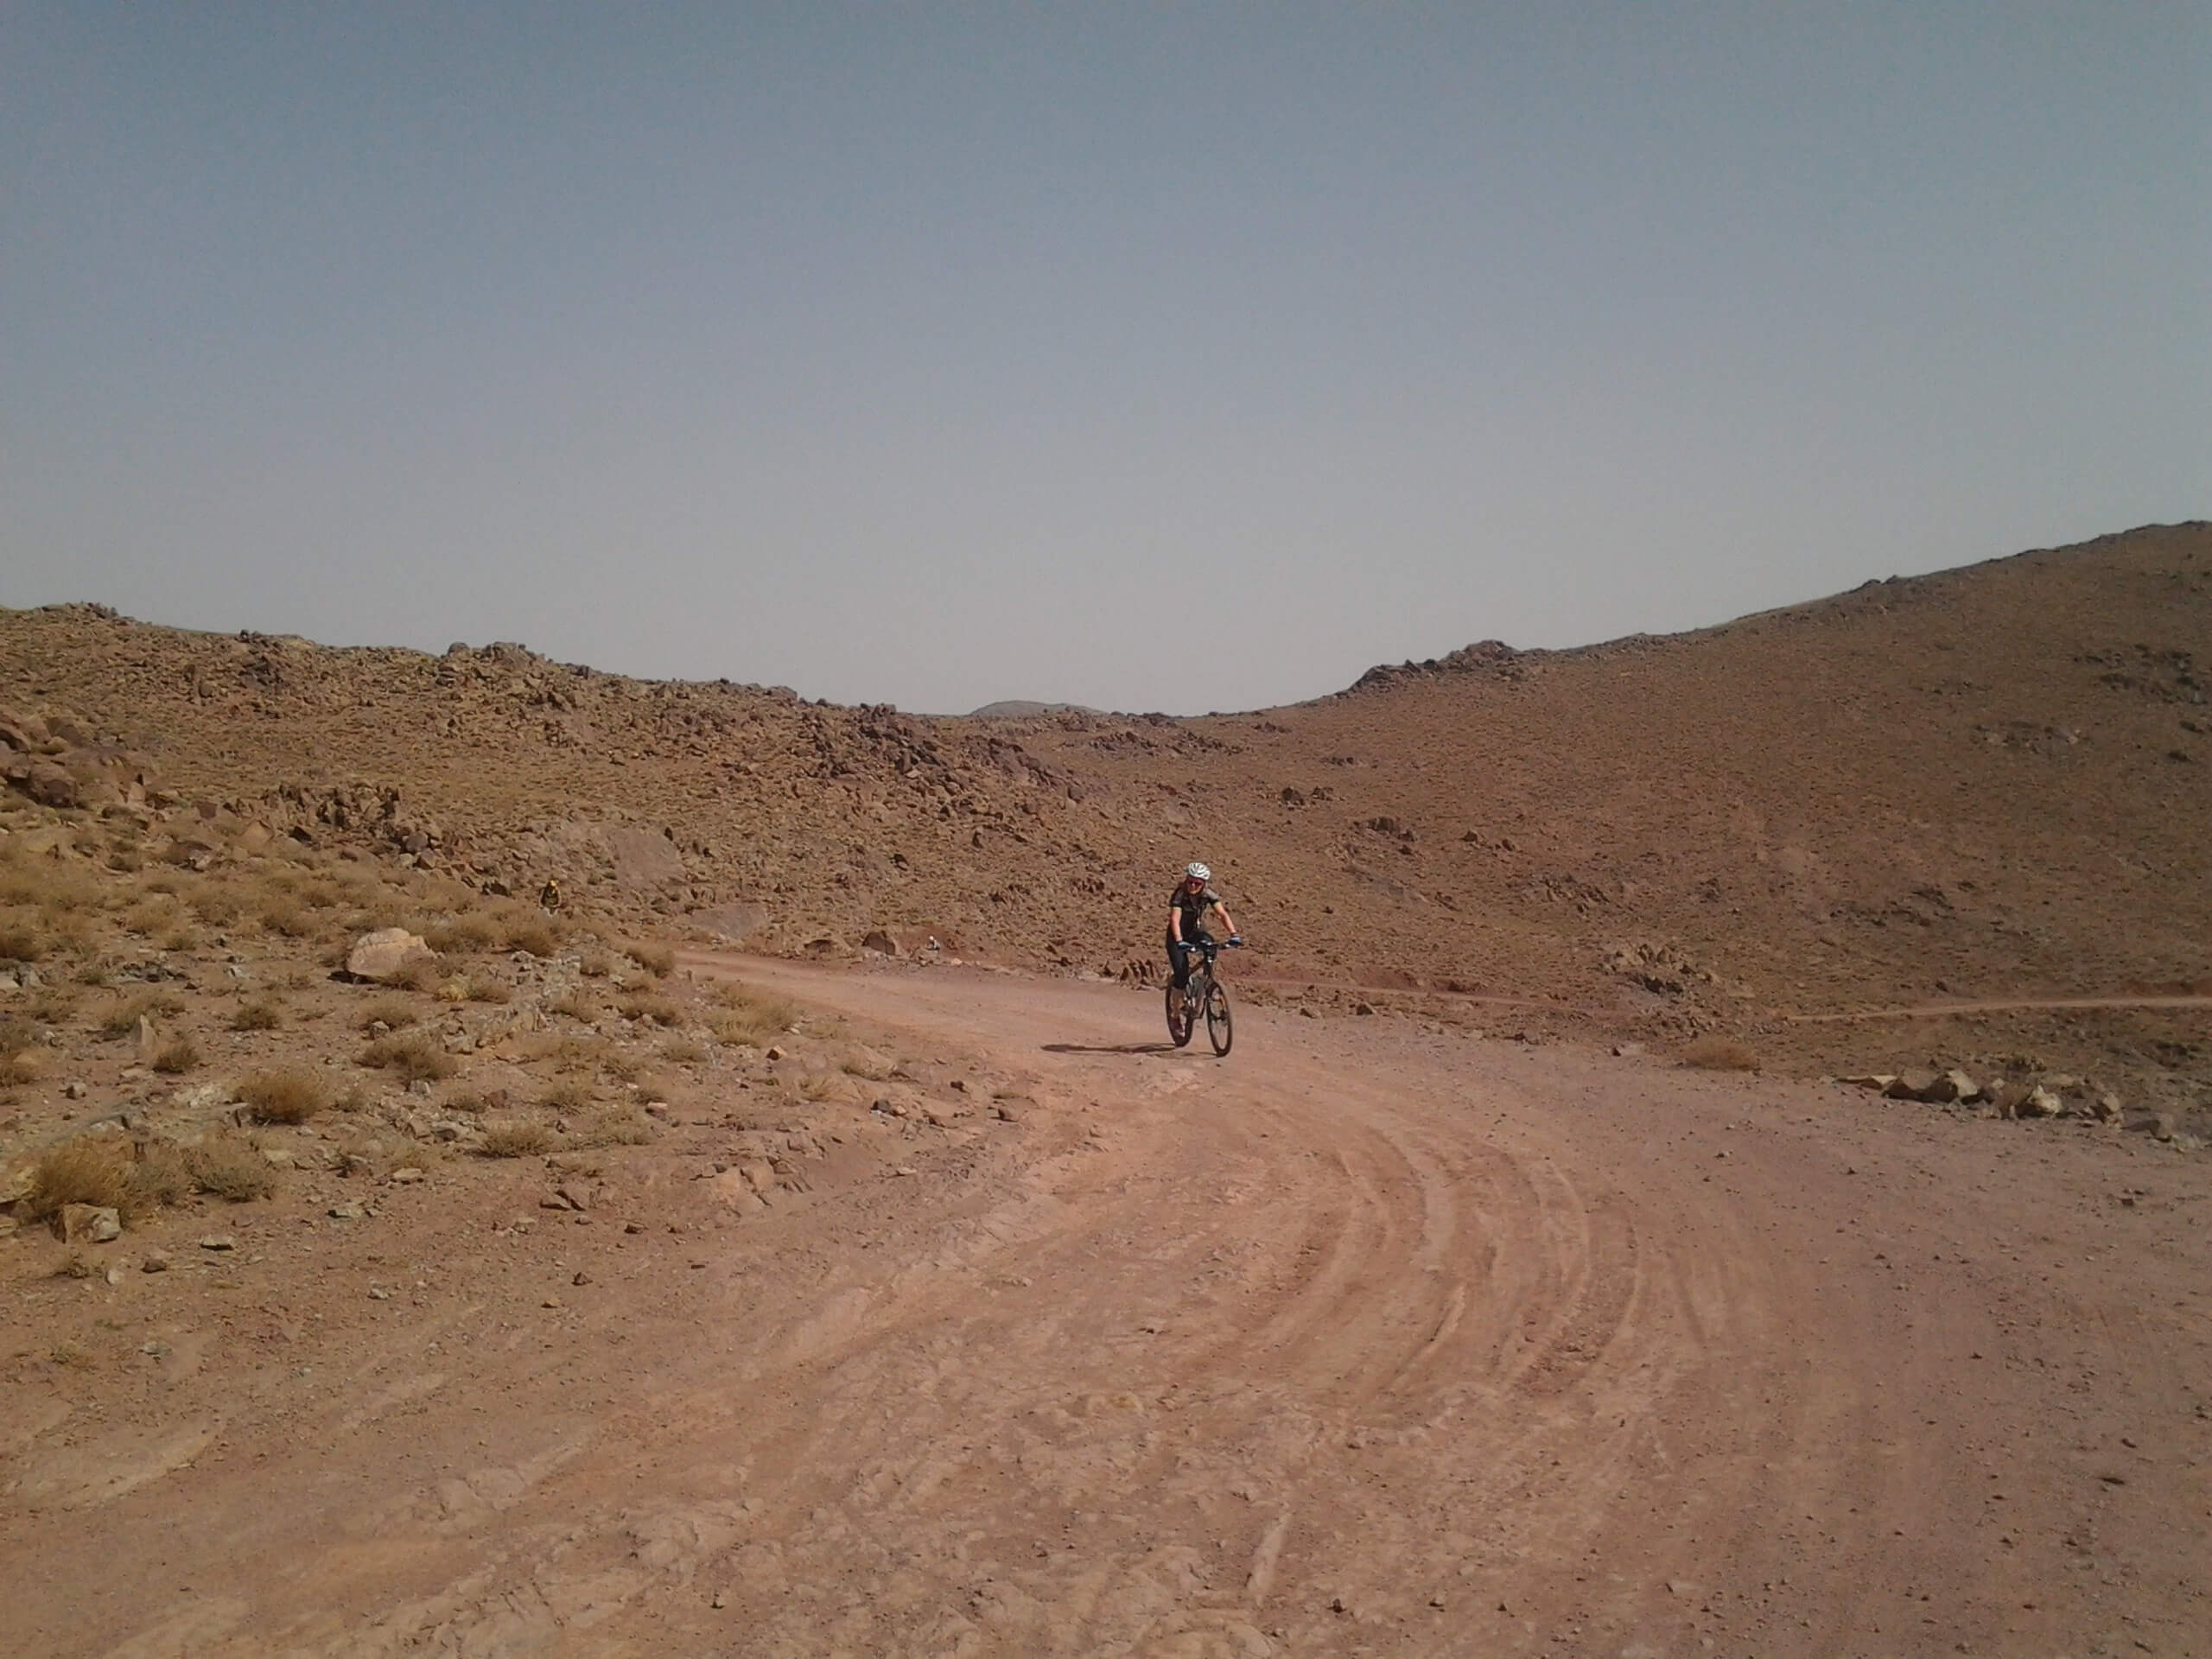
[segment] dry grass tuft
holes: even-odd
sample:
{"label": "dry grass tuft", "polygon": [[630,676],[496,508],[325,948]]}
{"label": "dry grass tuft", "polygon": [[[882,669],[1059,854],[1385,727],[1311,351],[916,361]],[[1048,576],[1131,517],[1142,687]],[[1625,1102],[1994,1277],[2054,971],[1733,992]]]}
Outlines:
{"label": "dry grass tuft", "polygon": [[802,1097],[810,1102],[822,1103],[838,1101],[847,1097],[846,1087],[836,1073],[817,1072],[804,1077],[798,1084],[798,1090]]}
{"label": "dry grass tuft", "polygon": [[660,1052],[663,1058],[673,1064],[690,1065],[704,1063],[708,1059],[709,1052],[705,1046],[692,1039],[681,1037],[664,1045]]}
{"label": "dry grass tuft", "polygon": [[9,917],[0,919],[0,959],[22,963],[35,963],[43,959],[54,947],[53,938],[32,918],[22,917]]}
{"label": "dry grass tuft", "polygon": [[677,1004],[666,997],[631,995],[621,998],[617,1004],[618,1011],[627,1020],[649,1021],[664,1027],[672,1027],[681,1023],[683,1012]]}
{"label": "dry grass tuft", "polygon": [[635,1110],[618,1109],[597,1115],[570,1138],[570,1145],[582,1149],[614,1145],[645,1145],[656,1139],[656,1130],[650,1119]]}
{"label": "dry grass tuft", "polygon": [[327,1109],[330,1103],[329,1088],[317,1073],[301,1068],[282,1068],[256,1072],[239,1085],[239,1097],[263,1122],[296,1124],[308,1121]]}
{"label": "dry grass tuft", "polygon": [[566,1111],[580,1109],[591,1103],[592,1096],[588,1084],[575,1079],[565,1079],[550,1084],[541,1096],[541,1104],[550,1109]]}
{"label": "dry grass tuft", "polygon": [[0,1087],[10,1087],[34,1083],[40,1072],[35,1032],[28,1024],[17,1020],[0,1020]]}
{"label": "dry grass tuft", "polygon": [[592,1002],[579,990],[572,990],[558,999],[544,1005],[548,1012],[563,1014],[587,1024],[596,1019],[598,1011]]}
{"label": "dry grass tuft", "polygon": [[558,953],[560,944],[558,934],[550,924],[541,921],[529,921],[515,925],[506,929],[507,949],[521,950],[541,959],[551,957]]}
{"label": "dry grass tuft", "polygon": [[1692,1041],[1683,1052],[1683,1064],[1694,1069],[1754,1072],[1761,1067],[1758,1052],[1739,1040],[1717,1036],[1705,1036]]}
{"label": "dry grass tuft", "polygon": [[505,982],[490,975],[478,974],[469,977],[465,985],[465,995],[469,1001],[493,1005],[505,1005],[512,1001],[512,992]]}
{"label": "dry grass tuft", "polygon": [[483,1156],[493,1158],[511,1158],[539,1155],[552,1150],[557,1139],[548,1126],[532,1121],[510,1118],[486,1122],[479,1150]]}
{"label": "dry grass tuft", "polygon": [[404,1081],[438,1080],[451,1076],[458,1069],[457,1063],[425,1033],[392,1033],[374,1039],[357,1057],[357,1063],[365,1067],[396,1071]]}
{"label": "dry grass tuft", "polygon": [[419,1014],[412,1004],[397,997],[382,996],[357,1011],[354,1024],[365,1032],[380,1022],[394,1032],[418,1024]]}
{"label": "dry grass tuft", "polygon": [[666,978],[675,970],[675,956],[671,948],[661,942],[625,942],[622,947],[623,955],[657,977]]}
{"label": "dry grass tuft", "polygon": [[387,976],[385,982],[389,987],[426,993],[435,988],[442,969],[435,960],[418,957],[400,965]]}
{"label": "dry grass tuft", "polygon": [[463,954],[493,949],[499,944],[502,935],[497,922],[489,915],[479,912],[461,916],[420,930],[429,945],[442,955]]}
{"label": "dry grass tuft", "polygon": [[220,1137],[186,1149],[185,1157],[198,1191],[235,1204],[270,1197],[276,1188],[274,1173],[251,1146],[237,1137]]}
{"label": "dry grass tuft", "polygon": [[165,1016],[179,1013],[184,1005],[174,993],[164,991],[149,991],[118,1001],[104,1012],[98,1023],[98,1029],[106,1036],[118,1038],[133,1034],[141,1018]]}
{"label": "dry grass tuft", "polygon": [[586,950],[580,958],[580,970],[585,977],[606,977],[613,972],[613,958],[603,950]]}
{"label": "dry grass tuft", "polygon": [[764,1047],[789,1029],[798,1019],[798,1007],[781,997],[756,991],[735,982],[725,982],[714,992],[715,1000],[722,1005],[722,1011],[709,1017],[709,1027],[718,1040],[728,1046]]}
{"label": "dry grass tuft", "polygon": [[179,1035],[164,1043],[151,1062],[152,1069],[158,1073],[169,1076],[181,1075],[194,1070],[200,1064],[201,1055],[193,1039],[188,1035]]}
{"label": "dry grass tuft", "polygon": [[143,1212],[134,1174],[136,1160],[130,1142],[122,1135],[86,1134],[51,1147],[38,1158],[32,1169],[29,1188],[22,1204],[21,1214],[32,1222],[48,1221],[69,1204],[86,1204],[114,1208],[128,1217]]}
{"label": "dry grass tuft", "polygon": [[290,939],[306,939],[318,936],[322,925],[311,911],[296,900],[285,897],[265,903],[261,909],[259,919],[265,931]]}
{"label": "dry grass tuft", "polygon": [[260,998],[241,1004],[233,1014],[231,1022],[232,1030],[242,1032],[264,1031],[279,1029],[283,1023],[283,1007],[272,999]]}

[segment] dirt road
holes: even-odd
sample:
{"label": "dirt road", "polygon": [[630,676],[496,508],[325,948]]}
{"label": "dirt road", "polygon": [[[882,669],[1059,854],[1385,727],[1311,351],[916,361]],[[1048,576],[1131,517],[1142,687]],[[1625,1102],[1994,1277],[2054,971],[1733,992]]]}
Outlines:
{"label": "dirt road", "polygon": [[[2212,1338],[2207,1166],[2134,1136],[1967,1119],[1828,1087],[1702,1076],[1577,1049],[1482,1041],[1391,1017],[1328,1020],[1246,1010],[1231,1059],[1161,1049],[1157,994],[947,969],[860,974],[742,961],[739,971],[842,1012],[949,1097],[1000,1099],[953,1134],[911,1124],[829,1139],[803,1199],[737,1224],[700,1220],[702,1182],[640,1186],[576,1224],[512,1229],[542,1176],[458,1217],[453,1192],[396,1194],[385,1260],[397,1303],[248,1287],[200,1370],[154,1382],[129,1430],[86,1428],[68,1455],[18,1459],[0,1543],[9,1654],[2184,1654],[2212,1652]],[[711,1160],[719,1130],[701,1121],[669,1157]]]}

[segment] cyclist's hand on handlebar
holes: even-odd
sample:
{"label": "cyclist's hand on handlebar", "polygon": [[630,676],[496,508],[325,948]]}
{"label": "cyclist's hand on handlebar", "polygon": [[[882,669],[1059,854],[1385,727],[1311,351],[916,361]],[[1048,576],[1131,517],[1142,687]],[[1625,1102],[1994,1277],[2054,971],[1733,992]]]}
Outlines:
{"label": "cyclist's hand on handlebar", "polygon": [[1225,942],[1230,947],[1243,947],[1245,943],[1240,935],[1233,935]]}

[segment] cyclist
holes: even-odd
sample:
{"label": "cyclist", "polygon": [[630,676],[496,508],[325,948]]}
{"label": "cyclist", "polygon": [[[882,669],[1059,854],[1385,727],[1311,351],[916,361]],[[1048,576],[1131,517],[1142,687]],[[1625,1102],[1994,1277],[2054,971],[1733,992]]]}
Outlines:
{"label": "cyclist", "polygon": [[1189,863],[1173,894],[1167,922],[1166,947],[1175,989],[1186,989],[1189,979],[1189,957],[1194,946],[1212,942],[1205,925],[1208,915],[1217,911],[1230,934],[1230,944],[1242,944],[1235,925],[1218,894],[1210,887],[1211,870],[1204,862]]}

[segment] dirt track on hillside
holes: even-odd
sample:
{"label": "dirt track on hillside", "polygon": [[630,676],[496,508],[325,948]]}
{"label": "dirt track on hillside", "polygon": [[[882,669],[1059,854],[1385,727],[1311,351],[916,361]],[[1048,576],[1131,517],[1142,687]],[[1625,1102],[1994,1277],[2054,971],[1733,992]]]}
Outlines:
{"label": "dirt track on hillside", "polygon": [[[1991,1654],[2212,1652],[2202,1541],[2212,1508],[2206,1166],[2135,1136],[1965,1119],[1830,1087],[1712,1077],[1574,1049],[1483,1041],[1396,1018],[1318,1020],[1247,1010],[1230,1059],[1162,1050],[1157,994],[952,969],[858,973],[692,957],[840,1010],[888,1046],[962,1058],[1012,1116],[879,1166],[831,1151],[805,1201],[736,1226],[620,1233],[618,1219],[517,1245],[428,1199],[394,1261],[435,1258],[410,1319],[366,1337],[293,1320],[226,1403],[175,1381],[169,1424],[14,1472],[16,1510],[0,1528],[10,1654]],[[541,1308],[515,1249],[564,1306]],[[257,1341],[249,1316],[215,1340]]]}

